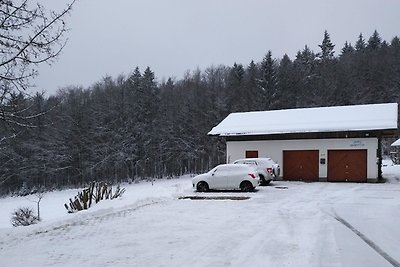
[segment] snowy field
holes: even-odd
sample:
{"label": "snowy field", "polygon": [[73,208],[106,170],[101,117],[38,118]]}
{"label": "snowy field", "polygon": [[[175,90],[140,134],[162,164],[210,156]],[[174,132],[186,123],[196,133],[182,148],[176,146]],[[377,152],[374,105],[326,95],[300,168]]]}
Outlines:
{"label": "snowy field", "polygon": [[[13,228],[9,216],[14,209],[24,206],[35,207],[34,198],[0,198],[0,266],[180,266],[372,266],[398,266],[400,259],[400,166],[385,166],[383,170],[388,182],[381,184],[329,183],[273,182],[271,186],[263,187],[252,193],[228,192],[197,193],[192,190],[190,176],[177,179],[155,181],[154,185],[146,182],[124,186],[128,189],[122,198],[103,202],[86,211],[68,215],[63,205],[76,194],[77,190],[47,193],[41,203],[42,222],[34,226]],[[249,200],[179,200],[184,196],[249,196]]]}

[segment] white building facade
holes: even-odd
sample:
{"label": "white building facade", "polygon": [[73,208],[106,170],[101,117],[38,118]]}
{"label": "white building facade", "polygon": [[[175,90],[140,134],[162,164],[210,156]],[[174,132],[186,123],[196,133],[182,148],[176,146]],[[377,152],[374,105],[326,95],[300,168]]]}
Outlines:
{"label": "white building facade", "polygon": [[[322,181],[335,180],[340,181],[339,177],[328,177],[328,166],[335,163],[329,161],[333,157],[343,157],[342,161],[352,153],[366,153],[366,160],[364,166],[358,162],[356,167],[359,172],[364,173],[359,168],[365,168],[365,176],[352,177],[351,170],[345,171],[342,181],[376,182],[378,179],[378,171],[379,155],[377,155],[378,147],[378,138],[343,138],[339,139],[328,139],[272,140],[242,141],[226,141],[227,151],[227,163],[231,163],[236,160],[241,158],[245,158],[249,151],[257,153],[258,157],[269,157],[273,159],[282,166],[279,179],[288,178],[285,180],[301,180]],[[298,158],[291,159],[286,155],[292,151],[299,157],[304,156],[308,162],[304,165],[311,166],[307,169],[317,169],[316,175],[309,174],[301,173],[303,166]],[[298,164],[291,168],[297,168],[297,170],[288,170],[299,172],[299,175],[295,175],[291,177],[285,175],[286,166],[289,160],[297,160]],[[314,160],[307,157],[307,153],[312,153],[314,150],[318,157]],[[351,163],[347,163],[347,169],[352,168]],[[341,154],[332,156],[332,152]],[[303,177],[298,176],[303,174]],[[330,170],[329,174],[332,174]],[[349,160],[354,161],[354,159]]]}

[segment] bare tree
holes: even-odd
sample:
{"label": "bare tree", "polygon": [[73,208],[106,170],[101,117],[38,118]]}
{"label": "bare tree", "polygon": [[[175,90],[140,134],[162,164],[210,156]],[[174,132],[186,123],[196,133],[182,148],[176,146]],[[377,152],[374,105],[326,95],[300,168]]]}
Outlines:
{"label": "bare tree", "polygon": [[[43,63],[52,63],[55,58],[60,54],[66,43],[65,34],[68,30],[66,26],[65,19],[66,15],[69,14],[73,6],[77,0],[73,0],[60,12],[48,11],[39,3],[29,0],[0,0],[0,119],[11,125],[16,125],[25,127],[29,127],[28,121],[42,114],[36,114],[28,116],[24,116],[22,111],[10,105],[12,98],[21,93],[25,94],[26,89],[31,85],[32,78],[38,74],[37,66]],[[0,142],[4,137],[0,136]]]}
{"label": "bare tree", "polygon": [[28,197],[24,197],[29,201],[35,203],[36,203],[37,209],[37,216],[35,216],[37,220],[37,221],[41,221],[40,212],[40,203],[42,199],[44,196],[44,188],[40,188],[35,194],[35,198],[37,198],[33,200]]}
{"label": "bare tree", "polygon": [[38,221],[41,221],[40,212],[40,203],[42,199],[44,196],[43,190],[40,190],[40,191],[36,193],[37,200],[35,201],[37,205],[37,217]]}

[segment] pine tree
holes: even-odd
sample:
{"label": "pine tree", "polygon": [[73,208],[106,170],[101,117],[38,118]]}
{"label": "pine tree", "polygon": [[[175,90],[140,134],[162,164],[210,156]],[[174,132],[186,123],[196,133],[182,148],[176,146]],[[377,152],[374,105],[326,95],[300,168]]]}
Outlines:
{"label": "pine tree", "polygon": [[321,45],[318,46],[321,48],[321,52],[316,55],[323,61],[330,60],[332,60],[334,57],[334,50],[335,45],[333,45],[330,39],[330,37],[327,31],[328,30],[325,30],[324,35],[324,37]]}
{"label": "pine tree", "polygon": [[316,56],[314,52],[305,44],[304,50],[298,52],[295,60],[294,61],[295,72],[297,81],[295,85],[298,92],[298,96],[296,106],[298,107],[315,106],[315,85],[316,73],[315,69],[317,65],[316,64]]}
{"label": "pine tree", "polygon": [[364,50],[366,47],[365,41],[363,37],[362,33],[360,33],[357,41],[355,45],[355,47],[356,51],[360,52]]}
{"label": "pine tree", "polygon": [[272,52],[269,50],[263,59],[261,63],[261,87],[264,91],[265,110],[266,109],[274,109],[273,105],[275,101],[277,87],[276,89],[277,83],[277,65],[276,60],[272,58]]}
{"label": "pine tree", "polygon": [[247,104],[244,100],[244,97],[246,93],[244,87],[244,79],[245,71],[242,64],[238,64],[235,62],[229,73],[228,81],[229,89],[229,96],[228,107],[231,113],[232,112],[245,111]]}
{"label": "pine tree", "polygon": [[232,73],[235,77],[237,81],[241,82],[243,80],[244,74],[245,72],[242,64],[238,64],[235,62],[232,69]]}
{"label": "pine tree", "polygon": [[134,71],[130,76],[128,80],[131,84],[131,86],[138,88],[140,85],[140,81],[142,76],[140,71],[139,67],[136,67]]}
{"label": "pine tree", "polygon": [[354,53],[355,49],[354,48],[351,44],[352,43],[349,43],[346,41],[344,46],[341,51],[341,56],[344,56],[349,55],[353,53]]}
{"label": "pine tree", "polygon": [[392,40],[390,45],[391,45],[392,48],[399,49],[400,47],[400,41],[399,37],[395,36]]}
{"label": "pine tree", "polygon": [[295,63],[302,64],[300,65],[308,66],[307,70],[311,70],[315,62],[316,55],[315,54],[306,44],[304,48],[302,51],[298,51],[297,55],[296,56]]}
{"label": "pine tree", "polygon": [[259,69],[257,65],[256,65],[254,61],[251,61],[246,70],[246,79],[245,88],[246,86],[248,92],[246,95],[247,103],[251,103],[252,104],[247,106],[251,106],[251,110],[262,110],[265,108],[264,97],[264,91],[259,85],[260,78]]}
{"label": "pine tree", "polygon": [[277,77],[279,82],[277,86],[278,90],[277,98],[279,102],[277,104],[277,109],[283,109],[292,108],[296,107],[296,101],[298,97],[297,92],[295,85],[295,76],[293,63],[287,54],[285,54],[279,64]]}
{"label": "pine tree", "polygon": [[141,137],[139,143],[143,152],[142,156],[145,160],[143,165],[145,172],[146,177],[151,177],[155,170],[155,164],[159,164],[159,162],[155,160],[158,159],[157,154],[157,144],[160,137],[156,128],[156,122],[155,120],[157,112],[158,112],[159,100],[158,90],[154,74],[148,66],[144,72],[142,76],[141,83],[141,92],[140,99],[136,100],[141,102],[142,114],[141,113],[142,122],[141,127],[139,124],[137,129],[140,133]]}
{"label": "pine tree", "polygon": [[376,29],[373,34],[369,39],[368,41],[367,48],[371,50],[376,50],[380,48],[381,48],[382,43],[380,42],[382,41],[381,38],[378,33]]}

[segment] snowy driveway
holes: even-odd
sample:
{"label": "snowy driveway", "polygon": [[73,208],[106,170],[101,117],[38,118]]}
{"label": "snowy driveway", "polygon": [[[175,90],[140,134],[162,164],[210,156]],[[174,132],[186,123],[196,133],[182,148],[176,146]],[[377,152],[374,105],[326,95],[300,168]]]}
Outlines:
{"label": "snowy driveway", "polygon": [[[54,203],[66,201],[61,192],[43,198],[43,212],[45,221],[36,226],[15,228],[0,228],[0,266],[7,266],[394,266],[347,227],[333,217],[337,214],[396,262],[400,262],[400,184],[353,184],[274,182],[272,186],[264,187],[253,193],[228,192],[222,193],[194,193],[189,178],[156,182],[154,186],[149,183],[128,186],[124,199],[96,206],[93,211],[61,216],[51,215],[46,221],[46,212],[54,211]],[[178,197],[194,195],[209,196],[250,196],[249,200],[179,200]],[[2,199],[0,205],[13,199]]]}

